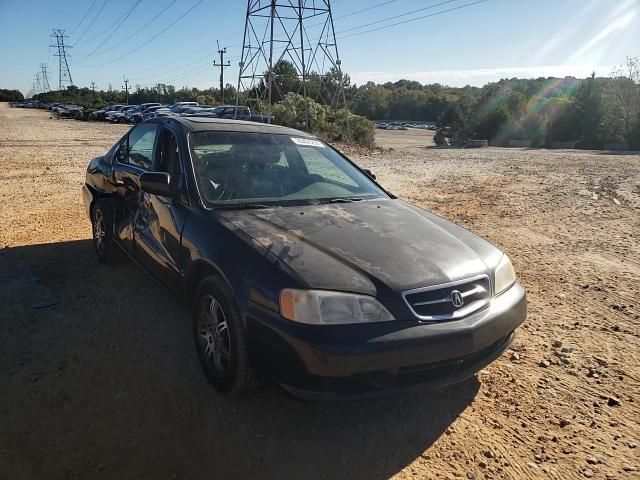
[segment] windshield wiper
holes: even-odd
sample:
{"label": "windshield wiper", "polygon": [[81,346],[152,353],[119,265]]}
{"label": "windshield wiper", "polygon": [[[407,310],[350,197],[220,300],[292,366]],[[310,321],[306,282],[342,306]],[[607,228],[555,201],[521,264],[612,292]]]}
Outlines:
{"label": "windshield wiper", "polygon": [[353,202],[362,201],[363,199],[364,198],[356,197],[337,197],[339,198],[334,198],[325,200],[320,202],[321,203],[349,203]]}
{"label": "windshield wiper", "polygon": [[218,205],[213,207],[216,209],[240,210],[247,209],[260,209],[273,208],[273,205],[269,205],[257,203],[246,203],[242,204],[232,204]]}

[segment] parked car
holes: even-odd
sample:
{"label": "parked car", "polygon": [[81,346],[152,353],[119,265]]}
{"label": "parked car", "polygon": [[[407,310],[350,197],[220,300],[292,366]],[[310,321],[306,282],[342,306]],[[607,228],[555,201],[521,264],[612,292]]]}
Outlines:
{"label": "parked car", "polygon": [[261,123],[274,123],[274,117],[269,115],[253,114],[252,113],[249,107],[243,106],[235,106],[225,105],[216,107],[208,111],[196,112],[192,115],[215,118],[219,118],[251,121]]}
{"label": "parked car", "polygon": [[197,117],[161,117],[134,126],[106,154],[90,161],[82,194],[92,226],[95,251],[100,262],[114,262],[123,251],[170,291],[187,300],[191,308],[196,349],[206,376],[218,391],[235,394],[251,387],[257,379],[277,382],[293,394],[312,400],[386,394],[404,389],[438,386],[464,380],[497,358],[510,344],[526,315],[526,296],[505,253],[478,236],[438,216],[399,199],[377,184],[374,175],[310,134],[279,126]]}
{"label": "parked car", "polygon": [[165,109],[168,107],[165,105],[157,105],[159,106],[153,106],[149,107],[141,114],[142,118],[142,121],[146,120],[150,118],[154,118],[159,110]]}
{"label": "parked car", "polygon": [[199,104],[198,102],[194,101],[186,101],[184,102],[176,102],[168,106],[168,109],[173,111],[173,110],[178,108],[181,107],[185,107],[198,106]]}
{"label": "parked car", "polygon": [[144,115],[152,109],[156,108],[156,109],[162,106],[158,103],[151,104],[141,104],[138,108],[128,112],[127,117],[129,123],[138,123],[144,120]]}
{"label": "parked car", "polygon": [[199,113],[204,112],[208,112],[215,107],[200,105],[196,102],[180,102],[180,103],[159,109],[156,111],[154,116],[162,116],[183,115]]}
{"label": "parked car", "polygon": [[59,105],[53,109],[54,113],[61,117],[66,118],[75,118],[81,116],[83,111],[82,107],[75,105]]}
{"label": "parked car", "polygon": [[111,112],[107,112],[105,115],[105,120],[116,123],[126,123],[127,121],[126,117],[126,113],[137,107],[139,105],[128,105],[121,108],[115,110]]}
{"label": "parked car", "polygon": [[180,107],[180,112],[178,112],[182,115],[186,115],[198,113],[207,111],[211,111],[215,109],[217,107],[213,107],[209,105],[199,105],[195,106],[186,106]]}
{"label": "parked car", "polygon": [[160,104],[156,102],[151,102],[147,103],[144,103],[136,106],[136,107],[125,112],[124,117],[126,123],[137,123],[134,121],[134,117],[143,112],[149,107],[154,106],[159,106]]}
{"label": "parked car", "polygon": [[115,111],[120,107],[120,108],[125,106],[121,104],[116,104],[105,107],[105,108],[94,111],[89,114],[89,118],[92,120],[104,120],[105,116],[108,112]]}

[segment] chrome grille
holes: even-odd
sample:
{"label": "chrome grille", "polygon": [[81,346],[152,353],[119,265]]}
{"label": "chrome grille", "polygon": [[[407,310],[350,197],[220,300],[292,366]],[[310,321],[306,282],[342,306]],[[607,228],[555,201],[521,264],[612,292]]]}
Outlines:
{"label": "chrome grille", "polygon": [[489,277],[484,275],[437,285],[409,290],[402,293],[403,297],[413,314],[422,321],[450,320],[464,317],[484,307],[489,303],[491,296],[491,286]]}

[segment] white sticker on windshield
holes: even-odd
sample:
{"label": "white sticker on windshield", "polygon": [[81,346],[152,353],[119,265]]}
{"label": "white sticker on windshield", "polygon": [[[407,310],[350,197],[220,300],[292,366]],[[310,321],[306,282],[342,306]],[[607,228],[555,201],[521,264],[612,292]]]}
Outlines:
{"label": "white sticker on windshield", "polygon": [[306,138],[295,137],[291,137],[291,139],[295,144],[304,146],[308,146],[326,148],[326,147],[323,143],[318,140]]}

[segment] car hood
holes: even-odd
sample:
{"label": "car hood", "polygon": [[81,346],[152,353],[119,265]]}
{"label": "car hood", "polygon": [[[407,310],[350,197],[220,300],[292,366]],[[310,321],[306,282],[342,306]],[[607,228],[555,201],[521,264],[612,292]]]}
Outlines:
{"label": "car hood", "polygon": [[400,200],[382,199],[340,204],[328,204],[255,210],[219,210],[215,213],[229,223],[229,227],[254,247],[274,255],[297,273],[312,288],[341,290],[375,295],[381,289],[390,289],[397,292],[412,288],[443,283],[485,273],[491,275],[503,252],[478,236],[442,218]]}

